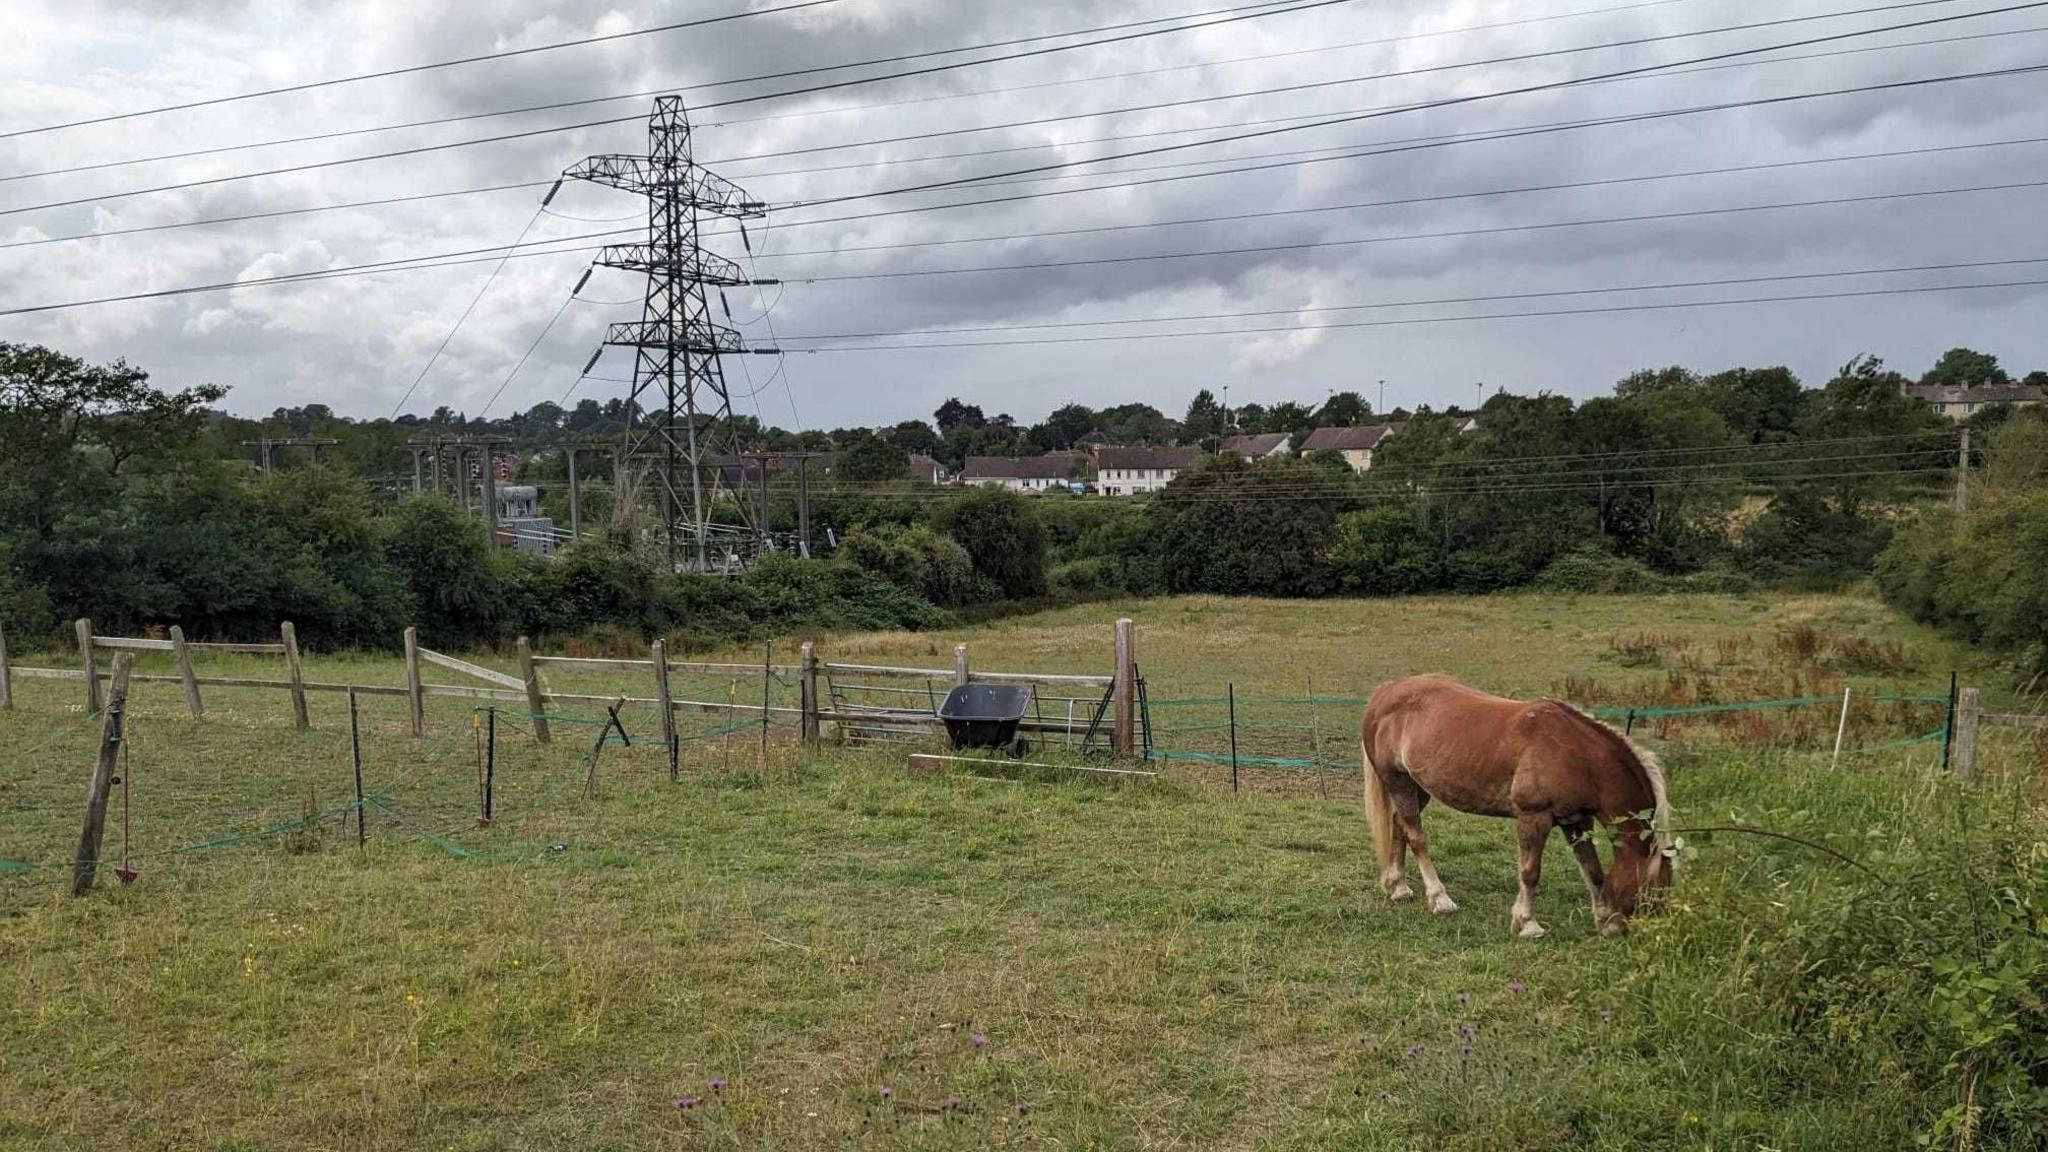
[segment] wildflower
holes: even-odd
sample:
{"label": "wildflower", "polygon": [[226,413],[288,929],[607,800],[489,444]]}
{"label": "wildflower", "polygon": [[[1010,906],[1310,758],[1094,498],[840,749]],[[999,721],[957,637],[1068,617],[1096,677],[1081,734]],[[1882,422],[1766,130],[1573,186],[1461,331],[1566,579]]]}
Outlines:
{"label": "wildflower", "polygon": [[674,1103],[677,1109],[683,1111],[692,1111],[702,1102],[696,1097],[686,1096],[677,1098]]}
{"label": "wildflower", "polygon": [[1598,1010],[1599,1017],[1604,1024],[1612,1021],[1613,1015],[1611,1009],[1603,1007]]}
{"label": "wildflower", "polygon": [[1468,1006],[1470,1002],[1470,994],[1462,991],[1456,994],[1455,999],[1460,1006]]}
{"label": "wildflower", "polygon": [[1423,1049],[1424,1046],[1419,1042],[1408,1047],[1405,1051],[1402,1058],[1404,1061],[1415,1058]]}
{"label": "wildflower", "polygon": [[1525,985],[1520,980],[1510,980],[1506,986],[1508,991],[1513,994],[1519,995],[1526,991]]}
{"label": "wildflower", "polygon": [[1476,1030],[1469,1024],[1461,1023],[1458,1030],[1462,1038],[1468,1041],[1476,1039]]}
{"label": "wildflower", "polygon": [[885,1084],[880,1086],[879,1093],[882,1100],[889,1100],[893,1098],[893,1088]]}
{"label": "wildflower", "polygon": [[1384,1090],[1380,1090],[1377,1095],[1382,1102],[1391,1102],[1393,1098],[1390,1091]]}
{"label": "wildflower", "polygon": [[986,1046],[988,1042],[988,1038],[984,1033],[977,1032],[971,1035],[970,1041],[973,1047],[978,1049]]}
{"label": "wildflower", "polygon": [[708,1080],[708,1088],[715,1093],[721,1092],[728,1082],[723,1077],[714,1077]]}
{"label": "wildflower", "polygon": [[963,1103],[960,1097],[954,1095],[948,1097],[945,1106],[948,1111],[958,1111],[963,1107]]}
{"label": "wildflower", "polygon": [[1021,1099],[1018,1099],[1015,1105],[1017,1113],[1021,1116],[1027,1116],[1030,1111],[1030,1105]]}

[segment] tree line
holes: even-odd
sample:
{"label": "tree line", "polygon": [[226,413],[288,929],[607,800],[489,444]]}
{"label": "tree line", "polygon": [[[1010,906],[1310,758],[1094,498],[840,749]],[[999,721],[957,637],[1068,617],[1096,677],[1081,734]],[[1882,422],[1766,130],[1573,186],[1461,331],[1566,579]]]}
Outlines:
{"label": "tree line", "polygon": [[[1231,432],[1286,431],[1373,418],[1362,396],[1339,391],[1317,406],[1286,403],[1227,411],[1204,391],[1177,421],[1139,403],[1098,410],[1068,404],[1029,428],[950,399],[931,422],[800,435],[759,429],[758,448],[822,446],[840,454],[839,476],[813,489],[815,560],[775,554],[737,578],[664,572],[638,546],[648,526],[607,505],[599,482],[585,502],[590,537],[549,562],[493,545],[480,521],[440,496],[412,497],[403,443],[424,431],[494,432],[538,447],[572,422],[599,438],[624,423],[623,401],[540,407],[482,428],[444,411],[424,421],[347,421],[312,406],[249,422],[215,411],[226,391],[213,385],[165,392],[128,364],[93,365],[47,348],[0,344],[0,620],[15,637],[51,636],[77,614],[123,630],[180,622],[195,639],[265,636],[288,617],[313,644],[386,647],[411,623],[439,645],[490,644],[521,633],[623,643],[658,634],[701,646],[796,629],[937,626],[955,613],[1057,598],[1190,592],[1290,596],[1480,593],[1531,586],[1596,592],[1836,583],[1861,577],[1907,542],[1931,556],[1941,532],[1966,529],[1916,514],[1953,486],[1955,429],[1902,389],[1913,381],[1864,356],[1813,388],[1782,367],[1636,372],[1596,399],[1494,394],[1479,410],[1407,411],[1362,476],[1331,454],[1250,462],[1215,454],[1151,499],[1044,497],[935,489],[881,468],[909,451],[1013,454],[1068,447],[1097,432],[1115,442],[1215,441]],[[267,433],[337,439],[318,465],[299,459],[258,474],[241,442]],[[1919,382],[2006,378],[1991,356],[1954,349]],[[1970,421],[1995,446],[2038,417],[1993,407]],[[775,480],[769,527],[792,532],[797,510],[790,481]],[[1957,606],[1941,618],[2007,645],[2014,627],[1966,620]],[[521,480],[557,480],[560,459],[531,454]],[[887,485],[846,474],[865,454]],[[1931,593],[1910,609],[1934,619]]]}

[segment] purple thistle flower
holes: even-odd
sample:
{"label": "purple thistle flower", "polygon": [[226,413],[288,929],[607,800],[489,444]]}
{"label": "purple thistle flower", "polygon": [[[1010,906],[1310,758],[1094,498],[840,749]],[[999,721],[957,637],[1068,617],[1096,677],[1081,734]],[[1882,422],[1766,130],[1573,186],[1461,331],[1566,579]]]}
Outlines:
{"label": "purple thistle flower", "polygon": [[960,1096],[954,1095],[948,1097],[945,1106],[948,1111],[958,1111],[964,1106]]}
{"label": "purple thistle flower", "polygon": [[675,1100],[675,1106],[678,1110],[687,1111],[695,1109],[701,1101],[695,1097],[689,1097],[680,1097]]}
{"label": "purple thistle flower", "polygon": [[1022,1099],[1018,1099],[1015,1105],[1017,1111],[1020,1116],[1028,1115],[1030,1111],[1030,1105]]}
{"label": "purple thistle flower", "polygon": [[1474,1051],[1474,1047],[1468,1044],[1460,1047],[1459,1052],[1461,1059],[1470,1057]]}
{"label": "purple thistle flower", "polygon": [[1408,1047],[1404,1053],[1402,1059],[1406,1060],[1414,1058],[1422,1051],[1424,1046],[1419,1042]]}
{"label": "purple thistle flower", "polygon": [[1598,1010],[1598,1015],[1603,1023],[1611,1022],[1613,1015],[1611,1009],[1603,1007]]}
{"label": "purple thistle flower", "polygon": [[1459,1032],[1462,1038],[1468,1041],[1475,1039],[1476,1035],[1476,1030],[1470,1024],[1462,1023],[1459,1026]]}
{"label": "purple thistle flower", "polygon": [[708,1082],[709,1089],[715,1093],[721,1092],[728,1082],[722,1077],[713,1077]]}
{"label": "purple thistle flower", "polygon": [[973,1047],[978,1049],[986,1046],[988,1042],[988,1037],[983,1033],[977,1032],[972,1034],[970,1041]]}
{"label": "purple thistle flower", "polygon": [[1526,991],[1525,985],[1520,980],[1510,980],[1506,986],[1508,991],[1513,994],[1519,995]]}
{"label": "purple thistle flower", "polygon": [[884,1100],[889,1100],[893,1098],[893,1088],[885,1084],[880,1086],[879,1091],[880,1097]]}

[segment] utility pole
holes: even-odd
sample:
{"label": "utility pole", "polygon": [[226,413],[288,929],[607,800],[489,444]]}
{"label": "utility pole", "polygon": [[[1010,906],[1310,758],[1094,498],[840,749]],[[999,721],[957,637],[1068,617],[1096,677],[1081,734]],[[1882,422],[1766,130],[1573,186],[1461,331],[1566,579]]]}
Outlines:
{"label": "utility pole", "polygon": [[413,473],[412,491],[415,496],[421,495],[423,488],[423,459],[427,447],[415,443],[407,445],[407,450],[412,457]]}
{"label": "utility pole", "polygon": [[1484,386],[1483,382],[1478,382],[1475,386],[1477,390],[1477,404],[1474,410],[1475,415],[1483,408],[1484,402]]}
{"label": "utility pole", "polygon": [[[647,452],[660,456],[663,548],[671,571],[678,569],[680,542],[687,538],[698,571],[707,570],[708,508],[702,478],[713,448],[700,431],[700,415],[708,416],[711,435],[732,438],[730,401],[722,368],[723,356],[746,354],[778,355],[777,349],[748,349],[738,331],[711,322],[707,289],[780,282],[748,278],[737,264],[707,251],[701,244],[700,223],[705,215],[743,221],[764,217],[767,205],[694,162],[690,124],[680,97],[657,97],[649,123],[647,155],[598,155],[573,165],[564,175],[645,196],[648,207],[648,240],[644,243],[607,246],[594,263],[646,275],[642,319],[610,326],[605,344],[635,349],[635,360],[628,411],[638,411],[642,394],[653,389],[661,396],[660,413],[636,429],[629,420],[622,448],[626,460]],[[691,519],[687,533],[678,531],[680,475],[685,469],[689,476]]]}
{"label": "utility pole", "polygon": [[578,449],[573,445],[566,447],[570,525],[572,543],[581,541],[581,505],[577,466]]}
{"label": "utility pole", "polygon": [[1377,411],[1380,416],[1384,417],[1386,413],[1386,380],[1382,378],[1378,380],[1378,401],[1379,405]]}
{"label": "utility pole", "polygon": [[1968,483],[1970,471],[1971,429],[1966,426],[1962,431],[1958,455],[1956,485],[1953,501],[1953,509],[1959,513],[1968,511]]}
{"label": "utility pole", "polygon": [[799,554],[805,559],[811,558],[811,530],[809,504],[808,464],[812,456],[807,453],[798,457],[798,485],[797,494],[798,512]]}

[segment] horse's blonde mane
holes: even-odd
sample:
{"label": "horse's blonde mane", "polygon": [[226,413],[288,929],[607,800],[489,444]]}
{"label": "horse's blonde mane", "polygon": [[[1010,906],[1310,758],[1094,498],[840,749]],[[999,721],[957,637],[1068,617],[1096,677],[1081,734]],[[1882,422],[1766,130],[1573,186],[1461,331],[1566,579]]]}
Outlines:
{"label": "horse's blonde mane", "polygon": [[1653,826],[1656,843],[1660,853],[1670,860],[1674,872],[1677,864],[1671,812],[1663,766],[1655,753],[1632,739],[1627,733],[1600,719],[1583,707],[1565,701],[1566,706],[1592,724],[1610,734],[1631,751],[1643,769],[1653,796]]}

